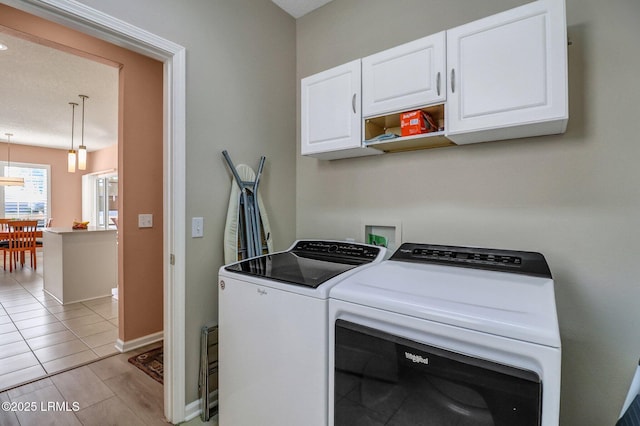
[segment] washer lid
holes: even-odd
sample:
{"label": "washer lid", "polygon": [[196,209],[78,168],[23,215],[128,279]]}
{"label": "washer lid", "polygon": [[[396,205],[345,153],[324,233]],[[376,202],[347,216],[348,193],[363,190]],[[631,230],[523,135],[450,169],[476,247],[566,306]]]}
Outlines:
{"label": "washer lid", "polygon": [[299,240],[287,251],[257,257],[228,265],[224,268],[229,271],[265,279],[312,288],[316,288],[335,277],[362,265],[382,260],[385,252],[384,248],[362,244],[334,241]]}
{"label": "washer lid", "polygon": [[520,274],[429,264],[389,260],[356,272],[331,289],[329,298],[341,300],[406,315],[510,338],[560,348],[560,341],[554,291],[553,279]]}

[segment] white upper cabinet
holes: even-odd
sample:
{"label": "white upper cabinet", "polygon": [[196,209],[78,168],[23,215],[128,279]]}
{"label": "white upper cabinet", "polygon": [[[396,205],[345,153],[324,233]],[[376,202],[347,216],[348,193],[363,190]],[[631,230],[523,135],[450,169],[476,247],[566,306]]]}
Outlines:
{"label": "white upper cabinet", "polygon": [[567,59],[567,43],[564,0],[538,0],[520,7],[467,24],[447,31],[447,65],[448,69],[447,120],[447,137],[458,144],[560,133],[565,131],[568,118]]}
{"label": "white upper cabinet", "polygon": [[[323,159],[334,159],[393,152],[562,133],[566,131],[568,111],[567,33],[564,0],[537,0],[519,7],[401,45],[302,79],[301,92],[301,153]],[[402,136],[401,114],[413,110],[421,110],[435,125],[421,133]]]}
{"label": "white upper cabinet", "polygon": [[302,79],[301,84],[301,155],[308,155],[323,159],[334,159],[376,154],[381,153],[376,150],[362,147],[361,126],[361,65],[359,59]]}
{"label": "white upper cabinet", "polygon": [[375,54],[362,59],[362,84],[363,90],[362,107],[364,118],[391,112],[405,110],[444,101],[446,96],[445,32],[441,32]]}

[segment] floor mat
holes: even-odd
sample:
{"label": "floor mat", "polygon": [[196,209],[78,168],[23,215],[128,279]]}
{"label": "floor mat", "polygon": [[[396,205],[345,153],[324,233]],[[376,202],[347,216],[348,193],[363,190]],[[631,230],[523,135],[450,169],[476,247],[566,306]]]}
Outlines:
{"label": "floor mat", "polygon": [[144,372],[158,382],[163,384],[163,348],[160,347],[129,358],[128,361]]}

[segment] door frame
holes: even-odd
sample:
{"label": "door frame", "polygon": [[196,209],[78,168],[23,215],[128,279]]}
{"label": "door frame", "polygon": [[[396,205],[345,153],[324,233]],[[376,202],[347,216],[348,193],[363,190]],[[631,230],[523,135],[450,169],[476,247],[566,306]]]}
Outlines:
{"label": "door frame", "polygon": [[163,173],[165,177],[163,187],[163,303],[164,349],[164,412],[167,419],[176,424],[185,420],[185,288],[185,242],[186,160],[186,74],[185,48],[161,37],[73,0],[1,0],[4,4],[54,22],[163,62],[164,66],[163,93],[164,97],[163,144]]}

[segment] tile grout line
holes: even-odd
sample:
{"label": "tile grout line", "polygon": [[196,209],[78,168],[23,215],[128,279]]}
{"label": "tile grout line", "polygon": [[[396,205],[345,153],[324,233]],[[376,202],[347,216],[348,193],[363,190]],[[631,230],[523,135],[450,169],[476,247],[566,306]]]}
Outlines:
{"label": "tile grout line", "polygon": [[13,385],[5,389],[0,390],[0,393],[4,393],[17,388],[36,382],[56,376],[67,372],[76,369],[107,359],[114,356],[121,355],[118,353],[114,353],[92,360],[84,362],[84,363],[69,367],[52,373],[48,373],[44,376],[37,378],[32,379],[19,384]]}
{"label": "tile grout line", "polygon": [[[14,320],[7,311],[7,315],[11,322],[18,332],[24,342],[30,350],[31,353],[37,361],[40,366],[45,373],[45,376],[37,379],[30,380],[20,384],[15,385],[1,391],[2,392],[39,380],[59,374],[75,368],[77,368],[118,354],[118,352],[102,356],[87,344],[84,339],[66,325],[61,319],[48,309],[49,307],[45,306],[42,301],[35,296],[34,293],[27,288],[15,277],[11,275],[10,280],[14,281],[20,288],[32,297],[48,312],[56,318],[56,322],[60,323],[67,330],[89,350],[98,358],[90,360],[75,366],[64,368],[55,372],[49,373],[40,359],[35,353],[34,350],[25,337],[21,330],[16,325]],[[113,326],[109,319],[108,319],[83,302],[79,302],[82,306],[98,316],[108,323]],[[49,360],[52,361],[64,358],[64,356]],[[0,306],[6,311],[4,305],[0,301]],[[107,302],[103,303],[99,303],[98,305],[106,304]],[[64,306],[61,303],[60,306]],[[75,354],[70,354],[70,356]]]}
{"label": "tile grout line", "polygon": [[[47,309],[47,307],[44,308],[51,313],[61,324],[81,342],[87,347],[87,349],[91,351],[94,355],[98,357],[97,359],[101,359],[101,356],[92,348],[87,344],[83,338],[78,335],[75,331],[70,328],[52,312]],[[98,315],[102,318],[104,319],[104,318],[92,309],[84,304],[83,302],[79,302],[82,306],[88,309],[92,312]],[[61,357],[57,358],[50,360],[52,361],[63,358],[65,357]],[[71,354],[67,356],[70,356],[75,354]],[[65,306],[63,305],[61,304],[61,306]],[[98,334],[100,333],[96,333],[94,334]],[[108,320],[104,320],[107,321],[108,323]],[[61,311],[64,312],[66,311]],[[79,318],[81,317],[76,317]],[[87,337],[89,336],[84,336]],[[46,372],[46,367],[45,370]]]}
{"label": "tile grout line", "polygon": [[[73,369],[80,368],[90,364],[91,363],[88,363],[83,365],[74,367],[64,370],[52,375],[52,377],[69,371]],[[61,390],[56,384],[54,380],[50,381],[63,398],[67,398],[66,397]],[[76,411],[72,411],[73,414],[77,421],[82,425],[83,423],[79,417],[78,418],[77,413]],[[87,408],[91,406],[97,404],[95,403],[85,407],[86,408]],[[96,362],[101,359],[97,359],[99,360],[94,360],[91,362]],[[81,409],[77,411],[79,412],[84,408],[79,408]],[[102,382],[102,379],[98,378],[101,382]]]}
{"label": "tile grout line", "polygon": [[[46,374],[47,372],[39,358],[35,354],[32,349],[27,340],[15,323],[15,322],[11,315],[7,311],[7,315],[14,327],[21,337],[23,342],[27,345],[31,353],[45,373]],[[32,293],[27,290],[14,276],[10,278],[15,281],[19,286],[33,297]],[[4,309],[6,313],[6,308],[2,305]],[[16,371],[24,370],[23,368],[19,370],[15,370]],[[46,309],[44,305],[41,306]],[[31,367],[26,367],[29,368]],[[6,373],[9,374],[11,373]]]}
{"label": "tile grout line", "polygon": [[[43,307],[46,310],[55,317],[58,322],[67,330],[72,334],[87,347],[87,349],[91,351],[96,357],[101,358],[101,355],[94,350],[96,348],[91,348],[83,338],[81,337],[73,330],[61,319],[53,312],[49,310],[49,307],[45,306],[39,299],[38,301]],[[83,301],[81,302],[77,302],[85,308],[89,310],[93,313],[97,315],[101,318],[106,322],[111,322],[100,314],[93,309]],[[60,359],[64,357],[58,357],[49,361],[53,361],[56,359]],[[100,333],[96,333],[83,337],[88,337]],[[26,291],[33,295],[29,290],[25,288]],[[59,314],[68,311],[62,311],[57,313]],[[62,303],[58,306],[64,306]],[[22,286],[20,282],[17,283]],[[81,316],[75,318],[81,318]],[[69,319],[75,319],[74,317]],[[68,356],[73,355],[72,353]],[[57,300],[55,301],[60,303]],[[115,346],[115,341],[114,344]],[[36,357],[37,359],[37,354]],[[44,369],[44,364],[43,367]],[[45,370],[46,372],[46,367]]]}

